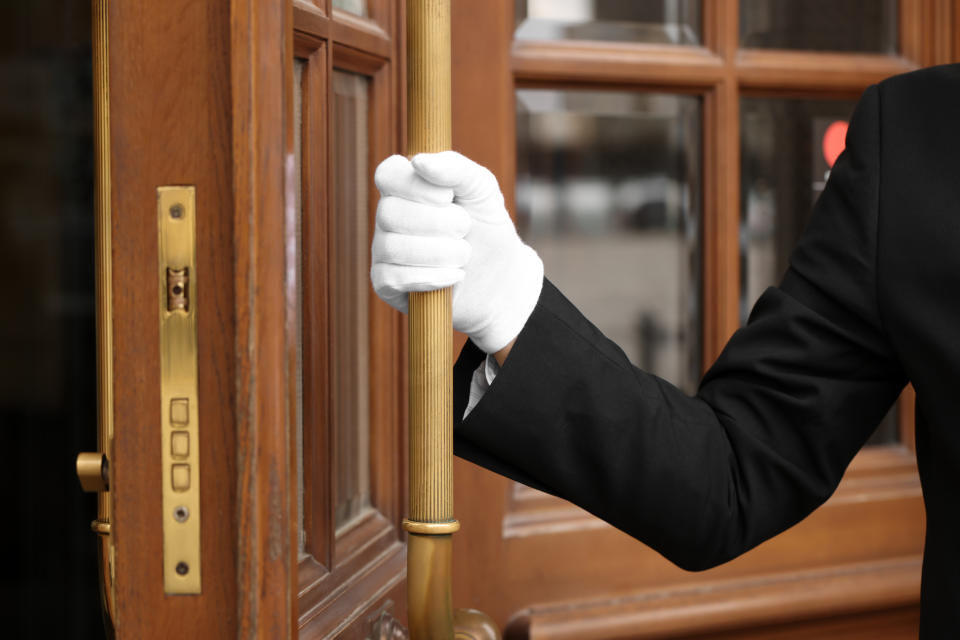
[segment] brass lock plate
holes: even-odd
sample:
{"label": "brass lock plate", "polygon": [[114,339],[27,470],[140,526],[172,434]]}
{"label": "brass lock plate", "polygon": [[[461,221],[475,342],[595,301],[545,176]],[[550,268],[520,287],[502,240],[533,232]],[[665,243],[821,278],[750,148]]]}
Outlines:
{"label": "brass lock plate", "polygon": [[196,224],[195,186],[162,186],[157,189],[158,212],[160,353],[161,371],[161,428],[163,561],[164,591],[168,594],[201,594],[200,499],[197,326]]}

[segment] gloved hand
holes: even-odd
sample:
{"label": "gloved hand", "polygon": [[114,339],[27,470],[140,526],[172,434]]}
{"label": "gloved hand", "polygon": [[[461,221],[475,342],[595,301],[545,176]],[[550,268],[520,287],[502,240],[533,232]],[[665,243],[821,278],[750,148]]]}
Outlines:
{"label": "gloved hand", "polygon": [[446,151],[432,154],[419,154],[410,161],[399,155],[388,157],[376,169],[375,182],[380,192],[372,250],[371,281],[379,297],[398,310],[407,312],[407,292],[435,290],[453,285],[452,316],[454,329],[466,333],[481,350],[493,354],[511,342],[520,332],[536,305],[542,287],[543,265],[535,251],[521,241],[505,208],[504,199],[493,173],[459,153]]}

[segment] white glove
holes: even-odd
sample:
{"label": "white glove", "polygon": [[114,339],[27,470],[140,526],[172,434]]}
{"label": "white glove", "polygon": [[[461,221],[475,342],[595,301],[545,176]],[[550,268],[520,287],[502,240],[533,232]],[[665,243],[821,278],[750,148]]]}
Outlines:
{"label": "white glove", "polygon": [[390,156],[379,165],[375,174],[375,182],[380,192],[372,250],[371,281],[379,297],[398,310],[407,312],[407,292],[432,290],[453,286],[452,327],[467,334],[479,348],[488,353],[495,353],[507,345],[519,334],[538,301],[542,286],[543,264],[535,251],[521,241],[505,208],[504,199],[493,173],[457,152],[446,151],[433,154],[419,154],[410,161],[401,156]]}

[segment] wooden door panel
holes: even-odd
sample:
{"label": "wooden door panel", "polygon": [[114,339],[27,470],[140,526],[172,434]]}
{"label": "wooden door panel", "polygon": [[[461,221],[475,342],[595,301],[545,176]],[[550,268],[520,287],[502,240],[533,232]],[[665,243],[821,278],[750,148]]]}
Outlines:
{"label": "wooden door panel", "polygon": [[830,638],[830,640],[906,640],[916,638],[920,617],[919,607],[914,606],[870,614],[842,617],[831,619],[799,622],[771,627],[737,631],[690,638],[689,640],[776,640],[807,640],[811,638]]}
{"label": "wooden door panel", "polygon": [[[330,159],[329,78],[334,66],[370,77],[369,165],[400,148],[398,60],[403,42],[395,26],[404,4],[372,0],[370,19],[334,11],[329,0],[318,3],[240,0],[212,8],[184,1],[153,8],[106,0],[110,21],[110,135],[114,262],[114,362],[116,434],[112,469],[118,634],[125,637],[368,637],[373,619],[384,611],[402,620],[405,606],[405,551],[398,525],[403,503],[403,320],[362,286],[352,296],[370,299],[371,383],[371,510],[348,531],[336,532],[330,496],[314,495],[306,503],[311,555],[297,556],[300,533],[295,418],[300,410],[325,430],[330,402],[324,387],[333,375],[323,317],[311,326],[318,337],[305,345],[313,403],[301,408],[296,386],[300,349],[297,310],[307,308],[306,319],[327,313],[336,300],[321,299],[329,289],[320,285],[299,305],[300,284],[320,284],[337,275],[328,215],[336,185]],[[193,185],[197,196],[200,452],[202,593],[194,596],[166,596],[162,586],[159,360],[158,349],[156,187],[170,184]],[[293,90],[295,30],[312,65],[304,82],[317,96],[302,114],[304,199],[306,260],[297,242]],[[332,490],[332,467],[318,430],[305,438],[314,463],[304,477],[316,491]],[[358,185],[372,193],[372,168]],[[372,222],[373,205],[360,213]]]}
{"label": "wooden door panel", "polygon": [[[850,499],[860,499],[846,488],[799,526],[729,563],[706,572],[692,573],[680,570],[651,549],[571,505],[565,508],[570,518],[561,523],[537,524],[529,528],[509,530],[509,515],[490,508],[491,501],[485,501],[482,515],[471,507],[456,542],[466,548],[463,554],[458,552],[455,568],[456,584],[502,624],[517,612],[535,604],[629,597],[645,590],[682,588],[686,585],[738,582],[749,586],[759,572],[777,571],[789,576],[809,568],[877,562],[887,558],[911,558],[908,570],[914,572],[910,593],[916,596],[919,576],[919,543],[922,539],[924,517],[918,489],[910,483],[900,491],[857,504],[858,514],[851,524]],[[463,461],[458,461],[457,490],[463,493],[458,505],[475,503],[477,492],[509,494],[511,482]],[[879,533],[872,524],[890,508],[913,515],[898,519]],[[486,578],[477,579],[480,570]]]}
{"label": "wooden door panel", "polygon": [[[299,202],[300,238],[294,243],[293,278],[302,278],[300,285],[288,283],[290,309],[298,309],[302,355],[302,393],[292,401],[302,404],[301,447],[291,466],[302,465],[303,483],[298,501],[303,512],[296,595],[298,633],[301,638],[327,637],[366,638],[381,613],[404,621],[406,551],[399,525],[405,497],[405,326],[401,315],[377,299],[368,285],[365,252],[371,240],[376,203],[373,170],[380,159],[400,150],[400,105],[402,34],[398,27],[404,3],[372,0],[363,16],[333,8],[329,2],[292,2],[294,54],[301,68],[302,84],[296,92],[300,122]],[[346,524],[337,520],[337,503],[346,485],[364,488],[366,507],[355,512],[356,519]]]}
{"label": "wooden door panel", "polygon": [[[283,286],[284,267],[283,202],[284,98],[284,43],[289,43],[285,2],[210,4],[183,1],[154,5],[103,0],[109,14],[109,133],[113,255],[114,421],[116,425],[111,463],[117,634],[122,638],[219,637],[287,637],[292,619],[289,523],[286,399]],[[196,189],[197,268],[195,273],[199,372],[199,468],[190,470],[200,481],[202,592],[197,595],[165,595],[163,586],[161,485],[169,479],[160,465],[161,419],[159,376],[157,188],[162,185],[190,185]]]}
{"label": "wooden door panel", "polygon": [[506,640],[529,638],[533,640],[552,640],[569,639],[586,640],[598,638],[613,640],[806,640],[812,638],[828,638],[832,640],[904,640],[916,638],[919,621],[919,606],[893,608],[882,612],[829,617],[798,621],[792,620],[781,624],[763,625],[745,628],[738,622],[719,626],[706,634],[689,635],[661,629],[641,630],[635,626],[636,620],[625,620],[619,629],[606,628],[599,634],[584,631],[584,620],[569,619],[559,624],[548,624],[541,620],[524,620],[511,625],[504,636]]}
{"label": "wooden door panel", "polygon": [[[110,133],[113,265],[114,425],[111,493],[114,518],[111,534],[116,548],[116,625],[120,638],[227,637],[236,633],[236,510],[233,351],[234,326],[232,218],[233,208],[230,164],[231,132],[227,106],[230,102],[230,17],[227,5],[211,8],[185,0],[160,5],[109,2]],[[198,596],[165,596],[163,587],[162,558],[160,433],[161,425],[157,299],[157,187],[172,184],[195,185],[197,196],[200,439],[203,594]]]}
{"label": "wooden door panel", "polygon": [[514,616],[507,628],[507,638],[533,637],[572,640],[623,638],[681,638],[739,634],[731,637],[777,637],[804,630],[846,628],[851,621],[864,622],[859,637],[873,637],[870,630],[889,613],[906,614],[905,619],[915,619],[918,609],[914,601],[919,582],[917,571],[920,561],[917,557],[784,573],[757,574],[746,580],[707,580],[686,586],[656,587],[617,598],[575,601],[533,606]]}

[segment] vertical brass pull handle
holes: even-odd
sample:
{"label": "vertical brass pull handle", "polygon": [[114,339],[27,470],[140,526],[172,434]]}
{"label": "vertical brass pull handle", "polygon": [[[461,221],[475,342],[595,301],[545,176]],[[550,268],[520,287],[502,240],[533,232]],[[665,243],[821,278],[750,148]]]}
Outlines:
{"label": "vertical brass pull handle", "polygon": [[[452,534],[459,529],[453,510],[452,316],[450,288],[437,291],[409,294],[409,373],[410,391],[409,414],[409,518],[403,522],[408,534],[407,596],[410,637],[414,640],[459,638],[463,640],[486,640],[500,637],[491,620],[478,612],[455,615],[452,606]],[[407,3],[408,155],[451,149],[451,79],[450,0],[411,0]]]}
{"label": "vertical brass pull handle", "polygon": [[[453,523],[452,450],[452,344],[451,289],[409,294],[409,519],[404,523],[408,533],[407,599],[410,635],[413,640],[453,638],[453,619],[451,582],[452,530],[429,532],[430,525]],[[408,155],[451,149],[450,0],[411,0],[407,6],[408,62]]]}

